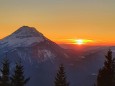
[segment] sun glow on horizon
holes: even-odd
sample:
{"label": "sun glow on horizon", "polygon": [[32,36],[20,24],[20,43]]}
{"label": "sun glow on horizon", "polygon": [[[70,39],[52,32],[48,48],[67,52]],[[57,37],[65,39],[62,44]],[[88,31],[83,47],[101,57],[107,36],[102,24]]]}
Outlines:
{"label": "sun glow on horizon", "polygon": [[[76,45],[80,46],[84,45],[83,46],[85,45],[88,46],[86,45],[91,46],[114,46],[115,45],[115,41],[111,41],[109,42],[101,40],[89,39],[81,39],[71,38],[73,39],[70,38],[68,39],[61,39],[53,40],[58,44],[63,44]],[[57,42],[57,40],[58,40],[58,41]]]}
{"label": "sun glow on horizon", "polygon": [[71,39],[59,39],[61,40],[58,39],[57,43],[60,44],[68,44],[81,45],[93,45],[97,43],[97,41],[89,39],[80,39],[72,38],[74,39],[69,38]]}
{"label": "sun glow on horizon", "polygon": [[84,40],[80,39],[78,39],[77,41],[76,39],[76,44],[80,45],[84,44]]}
{"label": "sun glow on horizon", "polygon": [[83,39],[77,39],[76,41],[75,39],[75,44],[82,45],[84,44],[93,42],[93,40]]}

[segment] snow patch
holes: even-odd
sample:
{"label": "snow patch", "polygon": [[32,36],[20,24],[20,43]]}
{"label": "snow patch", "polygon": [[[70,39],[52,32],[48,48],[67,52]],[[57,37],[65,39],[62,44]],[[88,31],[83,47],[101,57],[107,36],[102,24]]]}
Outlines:
{"label": "snow patch", "polygon": [[43,58],[41,57],[39,57],[43,59],[41,60],[45,60],[49,59],[53,60],[56,56],[49,50],[43,49],[45,50],[39,50],[38,52],[38,56],[43,56]]}

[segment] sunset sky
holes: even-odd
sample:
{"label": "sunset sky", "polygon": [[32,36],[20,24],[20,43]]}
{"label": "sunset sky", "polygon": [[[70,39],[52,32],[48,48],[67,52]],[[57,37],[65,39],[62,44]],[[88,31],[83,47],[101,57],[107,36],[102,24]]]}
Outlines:
{"label": "sunset sky", "polygon": [[2,38],[10,34],[16,30],[20,27],[24,25],[33,27],[37,28],[38,31],[42,32],[45,36],[54,41],[60,43],[68,43],[73,39],[85,39],[92,40],[97,43],[98,42],[100,43],[115,44],[115,0],[0,0],[0,38]]}

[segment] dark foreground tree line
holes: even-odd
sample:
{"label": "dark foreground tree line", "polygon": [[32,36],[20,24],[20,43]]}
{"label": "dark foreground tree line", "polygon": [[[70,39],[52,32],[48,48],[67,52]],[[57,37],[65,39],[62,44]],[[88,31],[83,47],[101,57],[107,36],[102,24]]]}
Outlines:
{"label": "dark foreground tree line", "polygon": [[[15,69],[12,76],[11,77],[10,70],[10,64],[8,59],[6,58],[5,58],[2,63],[2,68],[0,70],[2,74],[1,73],[0,80],[0,86],[25,86],[26,84],[30,79],[31,78],[25,78],[24,73],[24,68],[20,60],[19,62],[15,64]],[[106,57],[105,55],[105,60],[104,65],[99,71],[97,76],[97,80],[95,84],[92,86],[115,86],[115,58],[113,58],[112,53],[112,52],[110,49],[107,53]],[[69,83],[68,83],[64,68],[63,64],[62,63],[59,67],[59,69],[55,78],[54,85],[55,86],[69,86]]]}
{"label": "dark foreground tree line", "polygon": [[[21,62],[22,61],[17,62],[15,65],[15,70],[13,71],[13,75],[11,75],[10,67],[10,63],[8,59],[9,58],[4,58],[2,64],[2,66],[0,70],[1,71],[0,82],[0,86],[25,86],[30,79],[31,78],[25,78],[24,73],[24,68]],[[65,67],[61,64],[59,68],[58,72],[55,78],[55,83],[54,81],[55,86],[69,86],[69,84],[66,79],[64,68]]]}
{"label": "dark foreground tree line", "polygon": [[106,58],[104,64],[104,65],[99,71],[97,78],[97,86],[115,86],[115,58],[113,58],[112,53],[112,51],[110,50],[106,53],[108,54],[104,57]]}
{"label": "dark foreground tree line", "polygon": [[6,58],[4,58],[2,64],[2,68],[0,69],[1,71],[0,82],[0,86],[23,86],[28,82],[30,78],[25,78],[24,75],[24,69],[22,64],[21,63],[21,62],[16,63],[15,65],[15,69],[12,76],[9,75],[11,75],[10,72],[11,72],[10,69],[10,64],[8,59]]}

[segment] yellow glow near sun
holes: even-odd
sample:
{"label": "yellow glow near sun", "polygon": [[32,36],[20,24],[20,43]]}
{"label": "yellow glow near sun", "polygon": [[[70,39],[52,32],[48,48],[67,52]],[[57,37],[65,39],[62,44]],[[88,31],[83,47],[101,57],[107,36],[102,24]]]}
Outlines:
{"label": "yellow glow near sun", "polygon": [[91,45],[95,43],[95,41],[94,40],[86,39],[63,39],[61,42],[64,40],[64,44],[66,41],[67,44],[71,44],[84,45]]}
{"label": "yellow glow near sun", "polygon": [[76,39],[76,44],[80,45],[84,44],[84,40],[80,39],[78,39],[77,41]]}
{"label": "yellow glow near sun", "polygon": [[92,42],[92,40],[82,39],[79,39],[75,40],[76,44],[81,45],[91,42]]}

